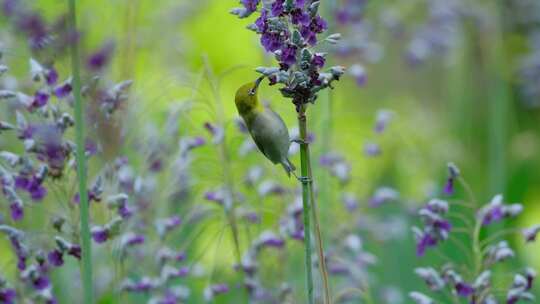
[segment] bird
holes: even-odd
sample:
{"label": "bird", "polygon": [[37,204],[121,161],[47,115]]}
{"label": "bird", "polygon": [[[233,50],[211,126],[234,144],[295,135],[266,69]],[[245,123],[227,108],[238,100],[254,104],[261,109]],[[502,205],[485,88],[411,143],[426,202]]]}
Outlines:
{"label": "bird", "polygon": [[289,177],[294,173],[295,167],[288,158],[288,153],[291,141],[289,135],[288,129],[280,115],[269,108],[264,107],[259,101],[257,94],[258,88],[263,79],[263,76],[254,81],[244,84],[236,91],[235,100],[236,107],[239,114],[245,123],[250,134],[261,153],[274,164],[281,164]]}

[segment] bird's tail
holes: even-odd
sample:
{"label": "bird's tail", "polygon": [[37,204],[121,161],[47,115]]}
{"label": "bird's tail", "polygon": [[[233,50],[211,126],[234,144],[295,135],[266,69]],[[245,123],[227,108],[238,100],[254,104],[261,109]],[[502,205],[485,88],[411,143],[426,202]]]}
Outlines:
{"label": "bird's tail", "polygon": [[292,171],[293,172],[297,169],[287,157],[285,160],[281,162],[281,164],[285,170],[288,176],[290,177]]}

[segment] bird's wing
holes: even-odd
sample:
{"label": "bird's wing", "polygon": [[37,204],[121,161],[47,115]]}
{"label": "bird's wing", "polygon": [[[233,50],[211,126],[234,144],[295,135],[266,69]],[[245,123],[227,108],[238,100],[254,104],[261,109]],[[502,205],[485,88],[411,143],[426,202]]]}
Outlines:
{"label": "bird's wing", "polygon": [[277,131],[279,135],[276,138],[280,141],[279,145],[282,149],[281,153],[286,157],[288,153],[290,144],[290,137],[287,126],[281,116],[272,110],[269,110],[269,111],[273,117],[274,116],[279,123],[279,128],[276,128],[276,133]]}
{"label": "bird's wing", "polygon": [[262,143],[264,140],[259,133],[255,131],[251,131],[251,134],[254,141],[259,150],[268,158],[270,159],[269,155],[265,152],[264,147],[264,146]]}

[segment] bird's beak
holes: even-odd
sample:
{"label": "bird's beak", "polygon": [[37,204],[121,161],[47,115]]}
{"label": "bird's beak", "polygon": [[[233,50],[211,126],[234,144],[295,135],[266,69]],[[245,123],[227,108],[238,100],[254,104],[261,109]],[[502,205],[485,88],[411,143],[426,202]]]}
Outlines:
{"label": "bird's beak", "polygon": [[255,95],[260,84],[264,78],[264,76],[262,76],[258,78],[255,82],[255,83],[254,87],[250,90],[249,95]]}

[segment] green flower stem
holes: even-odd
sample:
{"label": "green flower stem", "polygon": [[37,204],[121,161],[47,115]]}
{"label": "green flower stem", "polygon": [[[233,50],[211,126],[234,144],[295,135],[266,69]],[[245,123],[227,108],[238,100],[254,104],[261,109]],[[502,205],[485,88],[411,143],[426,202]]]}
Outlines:
{"label": "green flower stem", "polygon": [[311,237],[311,229],[310,216],[312,216],[317,244],[317,250],[319,261],[319,267],[323,281],[324,301],[325,304],[331,303],[330,296],[328,278],[320,228],[313,190],[313,177],[311,165],[309,146],[307,139],[307,130],[306,107],[304,105],[299,107],[298,116],[298,121],[300,137],[300,148],[302,184],[303,212],[305,247],[306,280],[308,296],[308,303],[314,303],[313,292],[312,258]]}
{"label": "green flower stem", "polygon": [[[93,304],[92,260],[90,232],[89,225],[89,213],[87,187],[87,171],[85,155],[83,107],[81,93],[81,87],[79,57],[79,47],[77,42],[73,42],[70,47],[72,74],[72,79],[73,93],[75,100],[75,110],[76,148],[76,160],[80,202],[79,206],[80,210],[80,235],[82,251],[82,275],[84,304]],[[69,0],[69,18],[72,32],[76,33],[77,29],[76,14],[76,0]]]}
{"label": "green flower stem", "polygon": [[308,146],[307,157],[308,171],[308,175],[310,183],[309,187],[311,207],[311,213],[313,222],[316,241],[318,258],[319,262],[319,271],[320,269],[323,284],[324,298],[324,303],[327,304],[331,303],[330,298],[330,291],[326,261],[324,254],[323,244],[317,205],[314,194],[313,187],[313,183],[312,179],[313,175],[309,150]]}
{"label": "green flower stem", "polygon": [[504,193],[506,181],[506,151],[508,132],[508,122],[507,117],[511,116],[511,89],[508,83],[508,72],[507,61],[503,42],[502,17],[502,10],[504,6],[500,0],[495,6],[496,16],[498,20],[494,23],[494,27],[491,35],[483,46],[487,53],[488,58],[487,71],[487,75],[491,76],[488,93],[489,101],[489,121],[488,119],[489,133],[488,139],[489,145],[489,189],[490,193]]}
{"label": "green flower stem", "polygon": [[[314,304],[313,287],[312,262],[311,236],[310,221],[310,183],[306,180],[302,180],[302,189],[303,211],[304,235],[306,284],[309,304]],[[300,106],[298,113],[298,121],[300,137],[301,175],[305,179],[309,178],[309,170],[308,166],[309,156],[309,147],[307,141],[307,127],[305,111],[305,106]]]}

